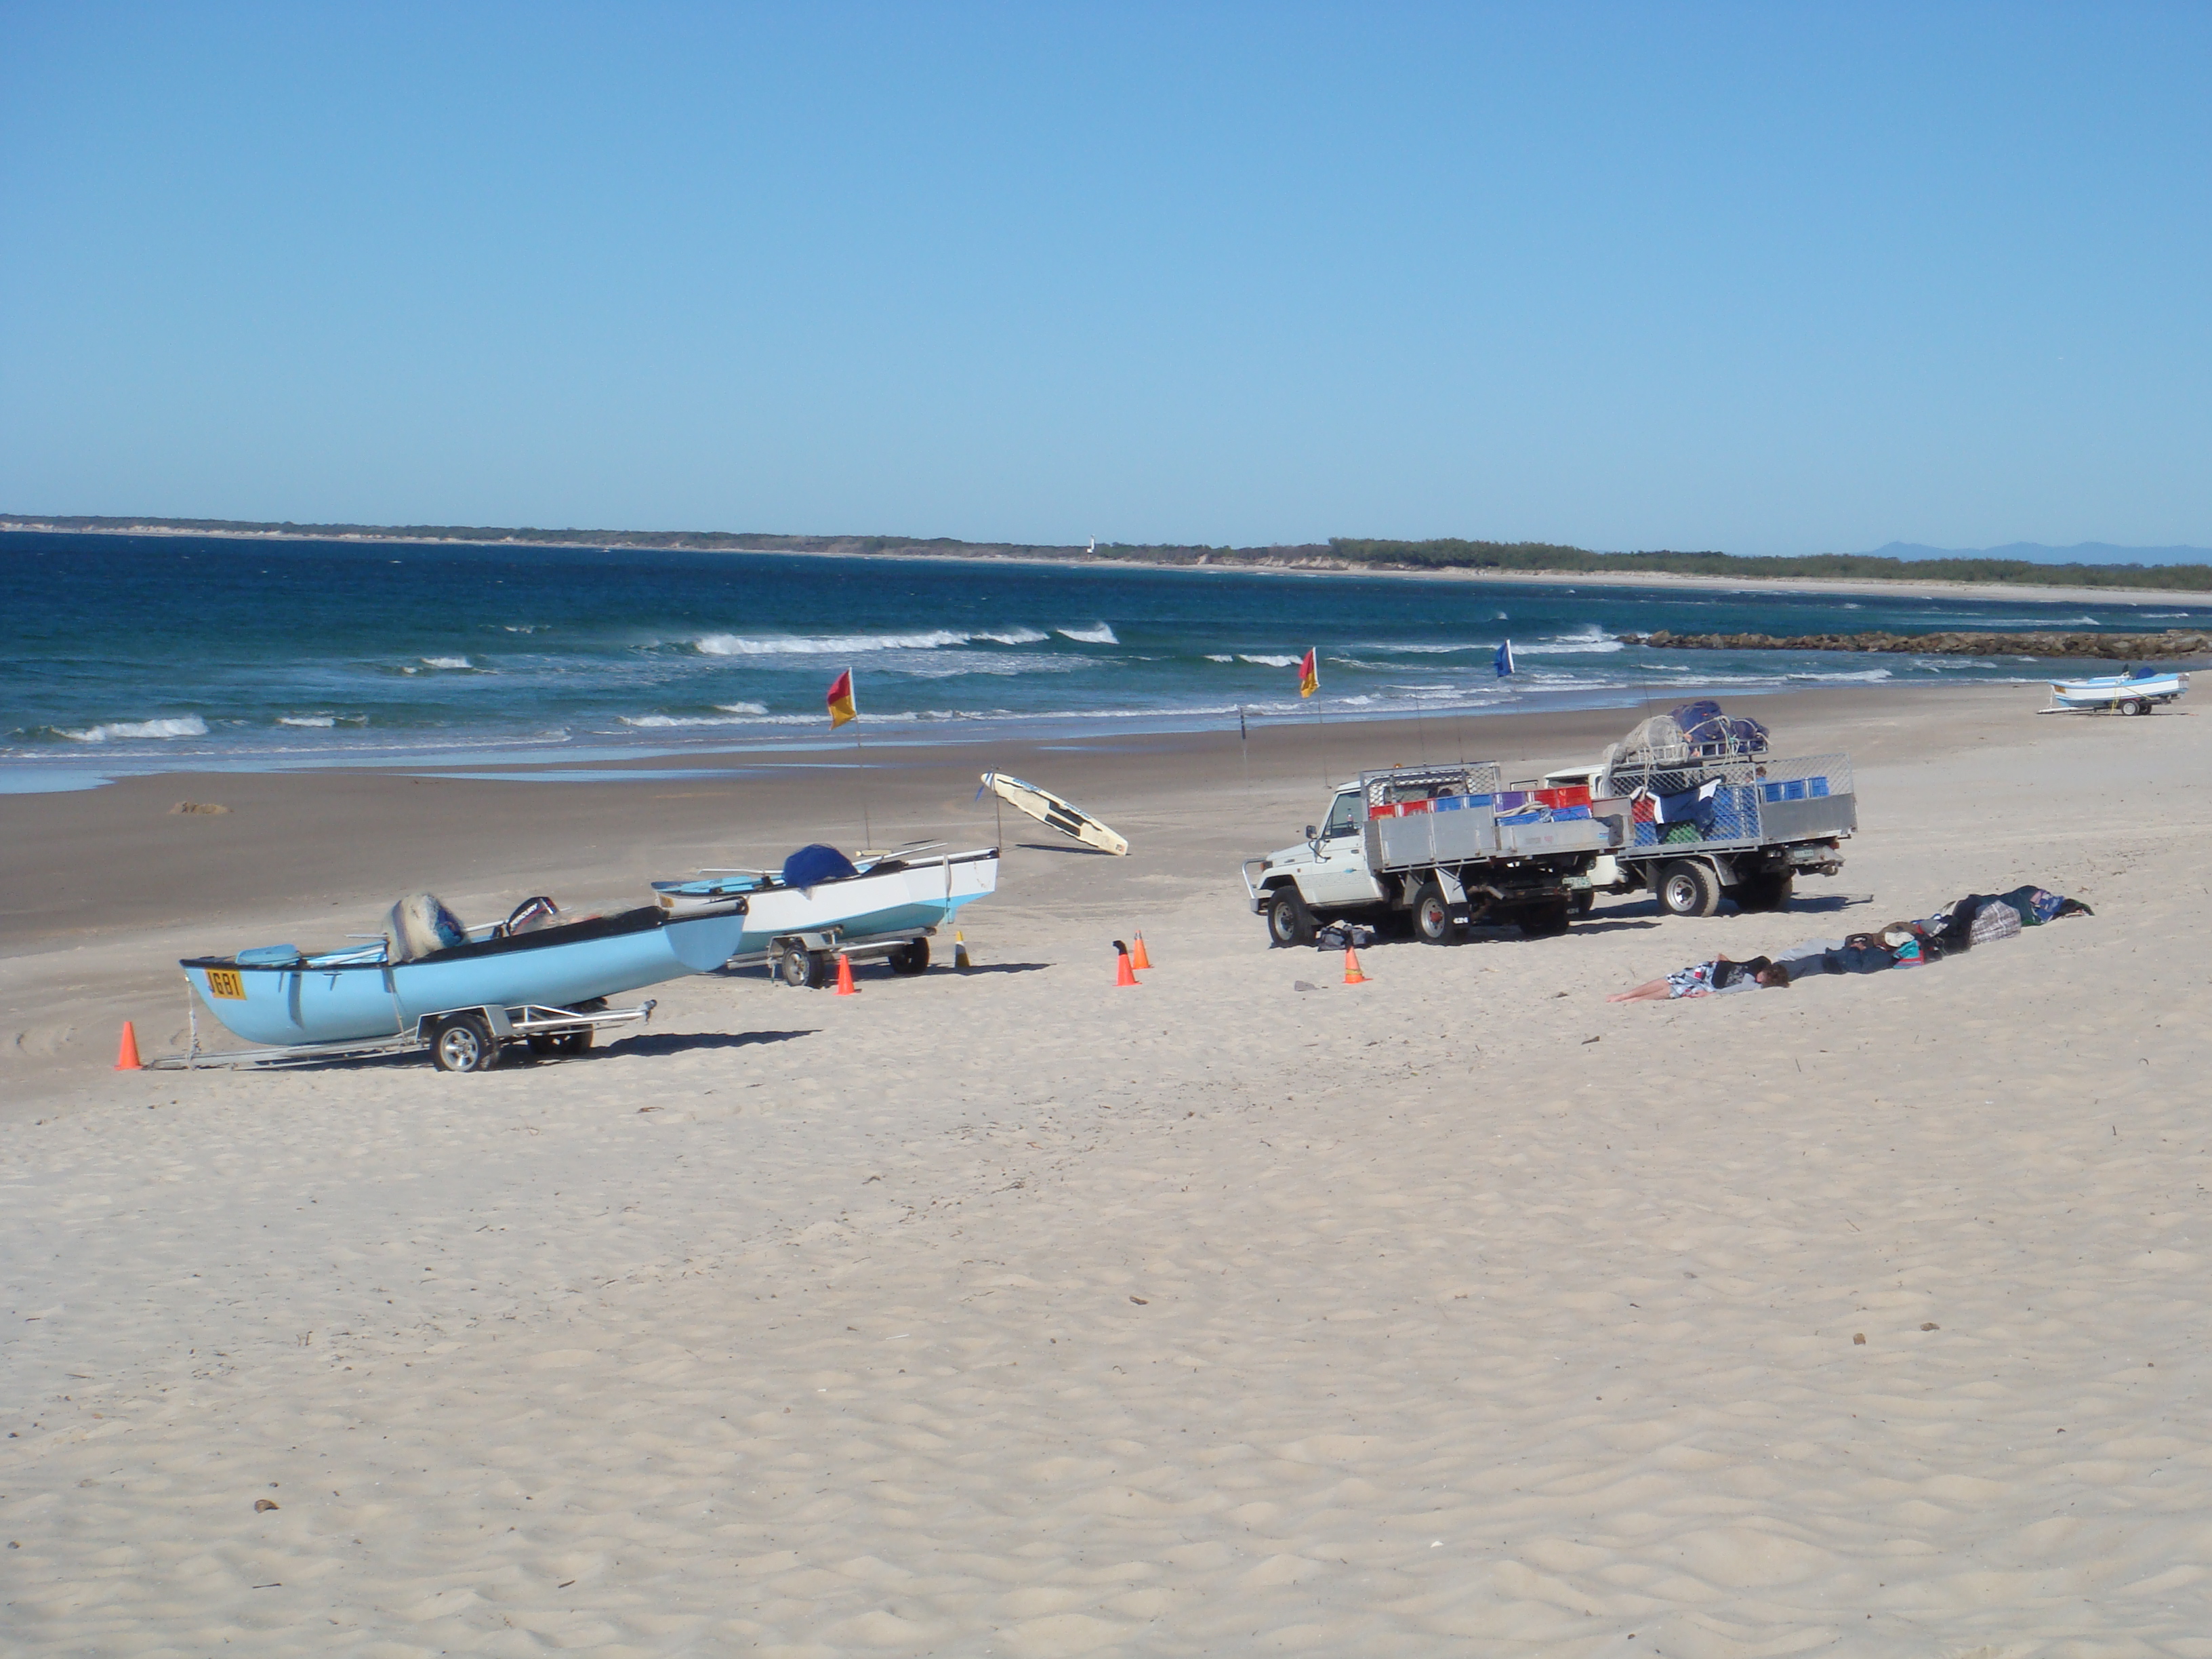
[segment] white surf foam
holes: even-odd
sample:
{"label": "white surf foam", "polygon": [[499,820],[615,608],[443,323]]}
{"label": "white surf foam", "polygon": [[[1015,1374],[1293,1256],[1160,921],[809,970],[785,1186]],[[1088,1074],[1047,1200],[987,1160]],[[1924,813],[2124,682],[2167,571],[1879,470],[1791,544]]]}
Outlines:
{"label": "white surf foam", "polygon": [[1249,664],[1275,668],[1294,667],[1303,659],[1297,656],[1277,654],[1251,654],[1239,653],[1237,659]]}
{"label": "white surf foam", "polygon": [[424,666],[439,670],[468,670],[473,665],[466,656],[422,657],[420,660]]}
{"label": "white surf foam", "polygon": [[1205,653],[1205,660],[1225,664],[1233,662],[1237,659],[1231,653]]}
{"label": "white surf foam", "polygon": [[734,703],[716,705],[718,708],[731,714],[759,716],[766,714],[768,711],[766,705],[756,702],[741,701]]}
{"label": "white surf foam", "polygon": [[196,714],[140,721],[122,721],[101,723],[82,730],[56,728],[62,736],[83,743],[98,744],[131,739],[167,739],[206,736],[209,730],[204,720]]}
{"label": "white surf foam", "polygon": [[315,728],[330,728],[336,725],[336,717],[325,714],[309,715],[283,715],[277,718],[276,724],[286,726]]}
{"label": "white surf foam", "polygon": [[1093,644],[1119,644],[1118,639],[1110,625],[1103,621],[1089,628],[1061,628],[1054,630],[1066,638],[1077,642]]}
{"label": "white surf foam", "polygon": [[658,714],[641,716],[617,716],[622,724],[634,728],[659,729],[733,726],[750,723],[746,716],[739,715],[693,716],[670,716]]}
{"label": "white surf foam", "polygon": [[1526,644],[1516,643],[1514,648],[1517,655],[1557,655],[1615,653],[1624,648],[1622,642],[1594,624],[1568,635],[1553,636]]}
{"label": "white surf foam", "polygon": [[1047,641],[1049,636],[1047,633],[1026,628],[1016,628],[1009,630],[978,631],[969,637],[973,641],[991,642],[1012,646]]}
{"label": "white surf foam", "polygon": [[700,653],[716,656],[860,654],[879,651],[932,649],[968,643],[973,636],[966,633],[939,629],[909,634],[748,636],[731,634],[714,634],[700,637],[693,644]]}

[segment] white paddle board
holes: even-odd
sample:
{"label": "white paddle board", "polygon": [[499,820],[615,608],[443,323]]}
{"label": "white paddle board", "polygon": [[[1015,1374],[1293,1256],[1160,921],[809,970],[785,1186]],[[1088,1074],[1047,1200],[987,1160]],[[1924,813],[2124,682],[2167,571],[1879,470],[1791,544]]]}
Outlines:
{"label": "white paddle board", "polygon": [[1128,847],[1126,838],[1053,793],[1007,775],[989,771],[981,775],[982,787],[1019,811],[1079,842],[1117,856],[1127,856]]}

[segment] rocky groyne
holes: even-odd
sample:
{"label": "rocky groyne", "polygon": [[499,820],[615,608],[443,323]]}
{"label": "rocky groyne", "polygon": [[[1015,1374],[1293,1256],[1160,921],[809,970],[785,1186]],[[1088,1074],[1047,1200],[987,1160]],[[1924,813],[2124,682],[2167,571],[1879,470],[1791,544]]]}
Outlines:
{"label": "rocky groyne", "polygon": [[1778,636],[1759,634],[1680,634],[1663,629],[1645,635],[1621,635],[1623,641],[1658,649],[1864,652],[1910,654],[2094,659],[2124,661],[2154,661],[2198,658],[2212,653],[2212,635],[2176,630],[2144,634],[2066,632],[1945,632],[1909,635],[1879,632]]}

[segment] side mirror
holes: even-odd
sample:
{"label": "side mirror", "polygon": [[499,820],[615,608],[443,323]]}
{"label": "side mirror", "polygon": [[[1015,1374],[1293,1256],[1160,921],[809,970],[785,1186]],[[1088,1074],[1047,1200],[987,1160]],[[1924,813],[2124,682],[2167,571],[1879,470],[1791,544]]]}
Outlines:
{"label": "side mirror", "polygon": [[1304,839],[1310,842],[1317,839],[1318,836],[1317,827],[1310,823],[1304,827]]}

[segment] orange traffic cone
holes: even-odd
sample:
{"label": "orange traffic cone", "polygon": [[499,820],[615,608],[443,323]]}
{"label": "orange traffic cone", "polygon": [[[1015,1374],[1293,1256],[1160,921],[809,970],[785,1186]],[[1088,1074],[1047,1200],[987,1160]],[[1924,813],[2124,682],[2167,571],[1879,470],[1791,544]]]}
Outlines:
{"label": "orange traffic cone", "polygon": [[132,1023],[126,1020],[123,1027],[119,1046],[118,1055],[114,1069],[120,1071],[143,1069]]}
{"label": "orange traffic cone", "polygon": [[1141,932],[1135,934],[1131,953],[1131,966],[1137,969],[1150,969],[1152,965],[1149,958]]}
{"label": "orange traffic cone", "polygon": [[1122,941],[1115,940],[1115,946],[1117,954],[1116,988],[1138,986],[1140,982],[1136,979],[1127,947]]}
{"label": "orange traffic cone", "polygon": [[1368,982],[1368,977],[1363,972],[1354,949],[1347,945],[1345,955],[1345,970],[1344,982],[1347,984],[1357,984]]}
{"label": "orange traffic cone", "polygon": [[848,954],[840,951],[838,957],[837,975],[836,994],[844,996],[857,994]]}

